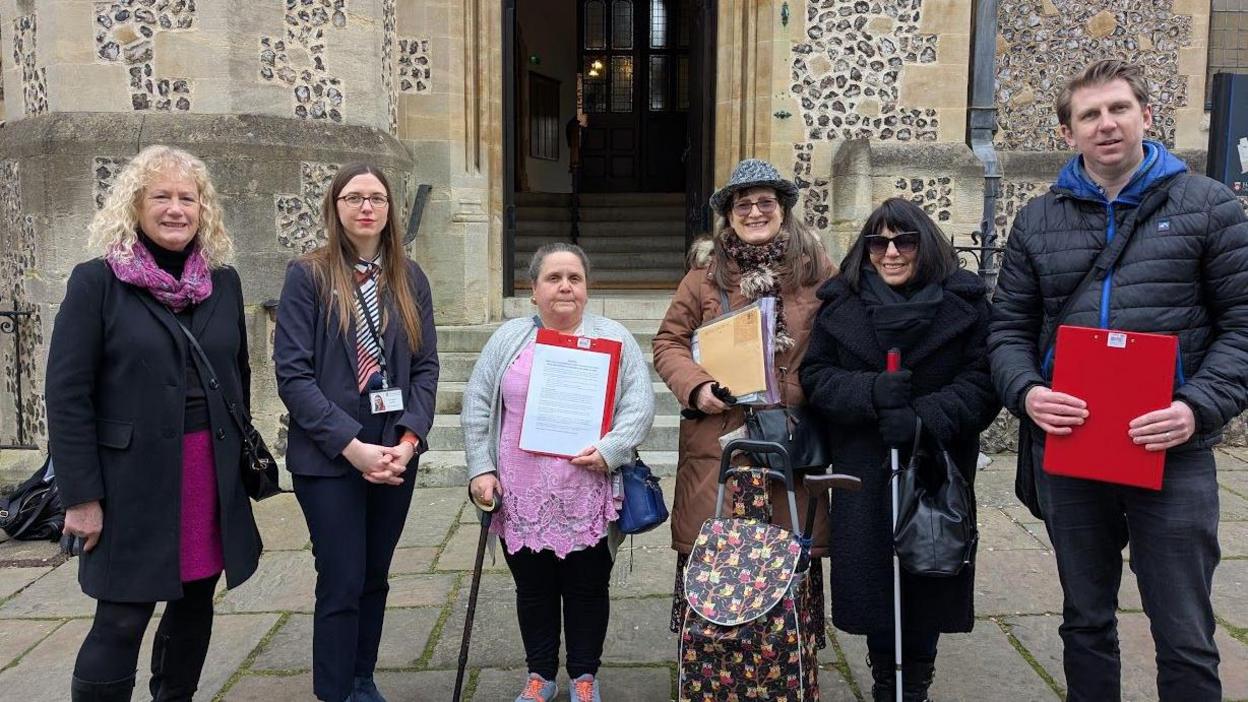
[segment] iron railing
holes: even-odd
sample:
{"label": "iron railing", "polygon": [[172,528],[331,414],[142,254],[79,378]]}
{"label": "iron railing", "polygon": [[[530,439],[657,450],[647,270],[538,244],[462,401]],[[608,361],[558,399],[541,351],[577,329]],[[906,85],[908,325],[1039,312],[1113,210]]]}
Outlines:
{"label": "iron railing", "polygon": [[0,444],[0,449],[37,449],[38,447],[29,441],[26,435],[26,423],[25,418],[22,351],[22,322],[33,314],[30,310],[19,310],[16,298],[14,299],[10,310],[0,310],[0,334],[13,334],[15,352],[14,357],[15,390],[14,397],[17,436],[15,444]]}

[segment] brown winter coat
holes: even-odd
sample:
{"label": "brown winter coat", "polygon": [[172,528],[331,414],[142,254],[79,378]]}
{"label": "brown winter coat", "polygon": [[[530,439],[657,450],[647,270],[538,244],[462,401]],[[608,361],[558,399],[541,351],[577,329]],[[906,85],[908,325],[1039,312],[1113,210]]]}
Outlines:
{"label": "brown winter coat", "polygon": [[[673,510],[671,516],[672,548],[681,553],[689,553],[702,523],[713,515],[720,455],[719,436],[744,425],[744,409],[734,408],[727,412],[698,419],[680,419],[679,452]],[[694,329],[722,313],[719,290],[711,276],[713,261],[709,266],[690,270],[682,280],[653,342],[654,367],[683,407],[694,408],[693,393],[702,384],[714,379],[692,359],[691,340]],[[821,280],[811,285],[783,292],[784,313],[789,331],[795,342],[794,348],[776,358],[777,372],[781,374],[783,400],[792,407],[804,402],[798,371],[807,348],[814,318],[821,304],[815,293],[825,281]],[[827,495],[818,498],[813,555],[824,556],[827,545]],[[773,523],[792,529],[783,485],[772,483]],[[734,310],[748,303],[735,283],[738,277],[733,270],[729,302]],[[807,499],[805,490],[799,487],[796,495],[800,521],[804,521]],[[835,273],[835,266],[825,256],[825,271]]]}

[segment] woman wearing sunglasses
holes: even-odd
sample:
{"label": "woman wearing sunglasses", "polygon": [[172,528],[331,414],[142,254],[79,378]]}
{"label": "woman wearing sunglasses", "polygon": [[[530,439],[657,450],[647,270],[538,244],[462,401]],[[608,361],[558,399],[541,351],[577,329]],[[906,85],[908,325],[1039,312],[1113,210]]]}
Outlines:
{"label": "woman wearing sunglasses", "polygon": [[[960,268],[952,245],[919,205],[894,197],[872,212],[841,266],[841,274],[818,290],[822,304],[800,374],[805,397],[825,417],[837,472],[853,474],[863,480],[860,493],[835,492],[830,505],[830,571],[833,625],[842,631],[867,636],[874,700],[894,700],[891,513],[889,497],[889,448],[911,446],[918,417],[925,436],[939,441],[971,484],[979,450],[979,436],[1000,410],[990,379],[986,343],[990,310],[984,286],[977,276]],[[919,577],[902,571],[902,659],[904,700],[925,701],[932,680],[939,633],[972,630],[974,569],[972,563],[952,578]],[[901,350],[902,371],[884,373],[887,349]]]}

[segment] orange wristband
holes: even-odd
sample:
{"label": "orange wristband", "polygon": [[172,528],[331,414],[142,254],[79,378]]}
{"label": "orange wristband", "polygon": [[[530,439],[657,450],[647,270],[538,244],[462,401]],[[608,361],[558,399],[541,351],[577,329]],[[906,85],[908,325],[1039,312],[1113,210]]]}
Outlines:
{"label": "orange wristband", "polygon": [[400,439],[400,442],[406,442],[411,444],[416,452],[419,453],[421,439],[411,431],[406,431]]}

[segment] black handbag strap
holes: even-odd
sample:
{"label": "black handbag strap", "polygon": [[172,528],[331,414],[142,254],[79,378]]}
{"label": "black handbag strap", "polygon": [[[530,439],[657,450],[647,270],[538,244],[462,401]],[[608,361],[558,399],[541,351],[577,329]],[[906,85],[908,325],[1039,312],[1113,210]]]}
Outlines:
{"label": "black handbag strap", "polygon": [[1039,348],[1042,354],[1046,353],[1055,340],[1058,328],[1069,313],[1075,302],[1085,291],[1094,279],[1103,279],[1107,272],[1115,265],[1126,249],[1131,240],[1135,227],[1131,226],[1124,231],[1117,232],[1113,240],[1101,251],[1088,271],[1071,294],[1067,297],[1059,311],[1053,318],[1052,324]]}
{"label": "black handbag strap", "polygon": [[219,381],[217,374],[206,353],[190,329],[174,316],[174,320],[183,332],[196,355],[209,375],[208,384],[210,388],[221,392],[229,414],[239,430],[248,448],[252,449],[251,431],[250,424],[242,415],[238,406],[225,395],[225,390]]}

